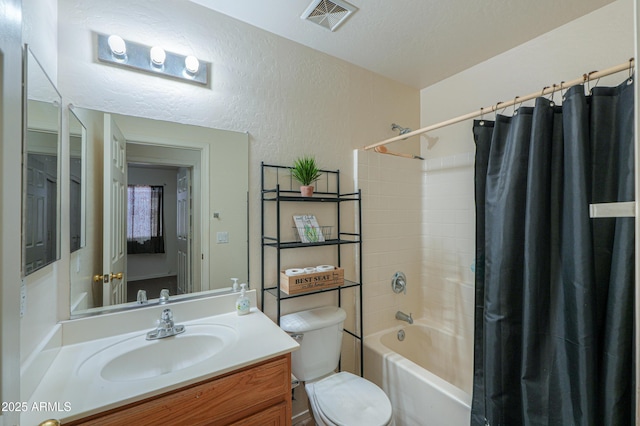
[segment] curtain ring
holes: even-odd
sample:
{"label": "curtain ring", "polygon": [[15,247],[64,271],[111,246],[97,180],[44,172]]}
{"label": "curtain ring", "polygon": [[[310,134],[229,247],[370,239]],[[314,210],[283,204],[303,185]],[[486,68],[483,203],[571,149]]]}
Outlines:
{"label": "curtain ring", "polygon": [[[507,108],[506,104],[502,109],[500,113],[502,114],[500,115],[504,115],[504,112]],[[501,101],[496,104],[496,108],[498,108],[498,105],[504,103],[506,103]]]}
{"label": "curtain ring", "polygon": [[554,83],[552,87],[551,97],[550,102],[550,106],[554,106],[555,105],[554,98],[557,85]]}
{"label": "curtain ring", "polygon": [[517,102],[517,99],[519,99],[519,96],[515,96],[513,103],[513,112],[512,116],[518,115],[517,114],[516,106]]}
{"label": "curtain ring", "polygon": [[563,92],[563,87],[564,81],[561,81],[560,84],[560,94],[562,101],[565,101],[565,94]]}
{"label": "curtain ring", "polygon": [[497,120],[498,110],[499,105],[503,102],[502,101],[498,101],[494,107],[493,108],[494,113],[495,117],[496,121]]}
{"label": "curtain ring", "polygon": [[[588,82],[589,78],[588,74],[583,74],[583,85],[586,85],[587,87],[587,91],[588,89]],[[583,89],[584,91],[584,86]]]}
{"label": "curtain ring", "polygon": [[[592,93],[592,89],[594,88],[597,87],[597,86],[599,82],[600,78],[598,78],[595,83],[593,87],[593,88],[591,88],[589,93]],[[593,74],[597,72],[598,71],[591,71],[593,72],[589,73],[589,77],[591,77],[591,74]]]}
{"label": "curtain ring", "polygon": [[588,74],[584,74],[583,77],[587,89],[587,93],[591,92],[590,91],[590,85],[589,83],[590,73]]}
{"label": "curtain ring", "polygon": [[480,119],[479,124],[480,126],[484,126],[484,121],[483,117],[484,111],[483,113],[484,108],[482,106],[480,109]]}
{"label": "curtain ring", "polygon": [[592,74],[598,72],[596,71],[592,71],[587,74],[586,75],[587,90],[587,94],[590,95],[591,93],[591,86],[590,88],[591,76]]}
{"label": "curtain ring", "polygon": [[545,88],[544,86],[541,92],[540,97],[544,97],[545,94],[545,90],[549,89],[549,86],[545,86]]}
{"label": "curtain ring", "polygon": [[634,64],[634,58],[630,58],[629,61],[629,76],[627,81],[627,85],[633,83]]}

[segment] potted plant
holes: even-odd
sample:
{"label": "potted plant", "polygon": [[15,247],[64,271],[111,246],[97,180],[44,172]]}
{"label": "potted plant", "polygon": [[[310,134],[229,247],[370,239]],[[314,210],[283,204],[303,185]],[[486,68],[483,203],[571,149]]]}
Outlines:
{"label": "potted plant", "polygon": [[310,156],[303,156],[295,160],[291,172],[292,177],[301,183],[302,185],[300,189],[302,196],[311,197],[313,193],[313,186],[310,185],[320,177],[321,173],[315,161],[315,158]]}

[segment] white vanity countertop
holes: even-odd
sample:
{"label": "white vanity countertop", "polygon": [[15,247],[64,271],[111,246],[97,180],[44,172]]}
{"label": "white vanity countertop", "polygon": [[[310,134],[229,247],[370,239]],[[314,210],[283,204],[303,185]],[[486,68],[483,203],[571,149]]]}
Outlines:
{"label": "white vanity countertop", "polygon": [[[100,350],[130,338],[145,339],[146,331],[135,331],[124,334],[76,343],[63,346],[28,402],[28,410],[21,415],[21,424],[26,426],[37,425],[46,419],[53,418],[63,421],[70,421],[179,388],[227,373],[273,357],[291,352],[298,349],[299,345],[258,309],[252,308],[249,315],[239,316],[234,312],[226,313],[184,322],[176,318],[176,324],[184,324],[186,328],[185,335],[189,332],[189,326],[200,323],[217,324],[235,329],[237,333],[237,340],[231,345],[207,360],[171,373],[144,379],[122,382],[106,381],[97,370],[93,374],[79,373],[82,362]],[[42,406],[42,411],[32,408]]]}

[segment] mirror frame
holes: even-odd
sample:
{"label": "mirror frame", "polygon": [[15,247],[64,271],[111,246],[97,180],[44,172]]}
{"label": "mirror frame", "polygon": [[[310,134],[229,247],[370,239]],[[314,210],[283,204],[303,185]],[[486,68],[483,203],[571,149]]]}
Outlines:
{"label": "mirror frame", "polygon": [[[87,141],[87,133],[86,126],[74,112],[72,107],[67,108],[68,116],[69,163],[70,176],[69,177],[69,206],[70,234],[71,232],[71,222],[72,218],[71,211],[72,211],[71,182],[72,178],[71,167],[74,152],[71,141],[72,137],[80,137],[80,192],[79,196],[80,210],[80,237],[79,245],[74,251],[70,240],[70,253],[71,253],[86,246],[86,195],[87,187],[86,183],[87,177],[87,151],[86,147]],[[72,119],[76,120],[80,127],[80,134],[73,134],[71,125]]]}
{"label": "mirror frame", "polygon": [[[23,278],[54,263],[60,259],[61,255],[61,184],[62,160],[61,156],[62,148],[62,97],[56,86],[48,75],[28,44],[23,44],[23,53],[22,122],[22,159],[21,210],[21,260],[20,271]],[[26,267],[26,240],[28,201],[27,191],[28,175],[28,142],[29,120],[28,108],[29,102],[29,72],[30,66],[37,66],[57,97],[52,103],[57,109],[57,139],[56,154],[57,158],[56,171],[56,219],[55,254],[50,262],[27,272]]]}

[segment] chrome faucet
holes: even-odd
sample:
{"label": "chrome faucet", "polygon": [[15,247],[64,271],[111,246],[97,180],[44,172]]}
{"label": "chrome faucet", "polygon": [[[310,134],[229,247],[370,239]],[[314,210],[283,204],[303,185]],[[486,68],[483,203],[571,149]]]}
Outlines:
{"label": "chrome faucet", "polygon": [[185,325],[175,325],[174,323],[172,310],[168,308],[162,311],[161,317],[159,321],[156,329],[151,331],[146,334],[146,340],[155,340],[177,335],[185,331]]}
{"label": "chrome faucet", "polygon": [[139,289],[137,295],[137,303],[140,304],[148,304],[148,302],[147,295],[145,290]]}
{"label": "chrome faucet", "polygon": [[413,324],[413,320],[411,312],[409,315],[408,315],[400,311],[397,311],[395,318],[402,321],[406,321],[409,324]]}
{"label": "chrome faucet", "polygon": [[165,304],[169,301],[170,297],[169,290],[167,289],[162,289],[160,293],[159,300],[159,304]]}

